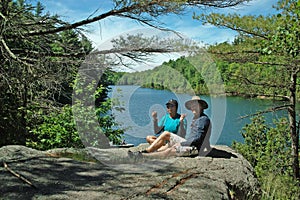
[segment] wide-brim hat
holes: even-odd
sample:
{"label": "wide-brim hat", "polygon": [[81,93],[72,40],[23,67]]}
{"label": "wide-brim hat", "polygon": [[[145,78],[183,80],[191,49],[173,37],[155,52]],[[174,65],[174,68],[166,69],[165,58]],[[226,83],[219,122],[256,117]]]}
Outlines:
{"label": "wide-brim hat", "polygon": [[203,110],[204,109],[207,109],[208,107],[208,106],[207,102],[203,100],[198,96],[193,96],[192,99],[186,102],[185,103],[185,107],[189,110],[191,110],[191,105],[195,103],[196,102],[197,102],[202,105]]}

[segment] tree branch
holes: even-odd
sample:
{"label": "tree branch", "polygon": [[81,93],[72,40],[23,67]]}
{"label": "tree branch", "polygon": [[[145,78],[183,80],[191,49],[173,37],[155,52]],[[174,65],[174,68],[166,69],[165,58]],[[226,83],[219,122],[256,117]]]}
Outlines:
{"label": "tree branch", "polygon": [[[255,50],[246,50],[242,51],[234,51],[224,52],[214,51],[210,51],[208,52],[214,55],[218,55],[223,56],[228,60],[226,61],[234,61],[238,63],[243,63],[246,61],[244,60],[249,60],[249,57],[244,56],[242,57],[246,59],[240,60],[232,57],[235,57],[232,55],[236,54],[240,55],[241,54],[254,54],[254,56],[260,54],[260,52]],[[257,61],[253,60],[252,62],[255,64],[263,65],[282,66],[288,67],[292,65],[289,63],[281,63],[267,62]],[[225,57],[227,56],[230,56],[230,58]]]}
{"label": "tree branch", "polygon": [[[142,10],[142,8],[147,8],[147,6],[152,6],[156,4],[156,1],[151,1],[150,3],[142,5],[140,4],[132,4],[131,6],[125,7],[122,8],[118,10],[114,9],[110,11],[97,16],[93,18],[88,18],[84,20],[70,24],[66,25],[56,28],[44,31],[43,30],[39,31],[36,32],[36,31],[29,32],[26,36],[44,35],[48,34],[52,34],[60,32],[66,30],[74,29],[79,27],[85,25],[104,19],[111,16],[122,16],[121,13],[133,12],[135,9],[139,9]],[[140,22],[144,23],[143,21]],[[136,18],[137,20],[139,19],[137,18]]]}
{"label": "tree branch", "polygon": [[260,86],[265,87],[275,88],[282,87],[286,87],[285,85],[271,84],[262,82],[260,83],[251,81],[251,80],[245,77],[237,76],[233,76],[236,77],[239,79],[242,79],[243,80],[248,84]]}
{"label": "tree branch", "polygon": [[0,46],[4,47],[5,51],[8,53],[9,57],[13,58],[12,59],[17,61],[21,63],[30,68],[32,67],[32,65],[19,59],[10,49],[7,45],[4,39],[2,37],[1,40],[0,39],[2,45]]}
{"label": "tree branch", "polygon": [[275,112],[276,111],[288,109],[289,106],[292,106],[289,104],[287,105],[283,105],[274,107],[261,111],[258,112],[253,114],[242,116],[239,118],[242,119],[246,118],[260,115],[271,112]]}
{"label": "tree branch", "polygon": [[235,27],[224,24],[223,25],[221,24],[216,24],[216,26],[220,26],[223,27],[239,32],[245,33],[252,36],[256,36],[267,40],[269,39],[267,36],[260,34],[259,33],[250,31],[245,29],[239,28],[235,28]]}
{"label": "tree branch", "polygon": [[[89,24],[106,18],[112,16],[119,16],[134,19],[142,23],[152,27],[157,28],[161,30],[163,28],[150,23],[145,20],[141,20],[141,13],[147,13],[151,16],[157,15],[164,14],[175,13],[180,12],[182,6],[186,5],[187,6],[206,6],[222,8],[228,7],[235,6],[244,2],[248,2],[250,0],[229,0],[225,1],[221,0],[199,0],[189,1],[184,4],[180,4],[180,2],[174,1],[151,0],[153,1],[147,1],[148,3],[142,2],[144,3],[136,3],[136,2],[131,5],[123,7],[119,9],[114,9],[102,14],[97,16],[93,18],[88,18],[84,20],[70,24],[61,26],[53,29],[37,31],[32,31],[24,36],[30,36],[51,34],[60,32],[66,30],[75,29],[81,26]],[[136,13],[136,15],[140,17],[134,17],[133,14],[122,14],[124,13]],[[175,5],[170,10],[171,5]],[[156,8],[161,7],[161,10]]]}
{"label": "tree branch", "polygon": [[176,35],[182,38],[182,36],[177,32],[173,30],[166,28],[165,28],[151,24],[149,21],[150,20],[142,19],[128,15],[119,14],[118,16],[127,18],[135,20],[140,22],[144,24],[149,26],[150,27],[163,31],[167,31],[175,33]]}
{"label": "tree branch", "polygon": [[201,5],[206,6],[220,8],[224,8],[229,7],[236,6],[243,3],[244,2],[249,2],[249,0],[226,0],[228,1],[220,0],[203,0],[205,1],[197,0],[188,0],[187,3],[188,5],[199,6],[200,3]]}

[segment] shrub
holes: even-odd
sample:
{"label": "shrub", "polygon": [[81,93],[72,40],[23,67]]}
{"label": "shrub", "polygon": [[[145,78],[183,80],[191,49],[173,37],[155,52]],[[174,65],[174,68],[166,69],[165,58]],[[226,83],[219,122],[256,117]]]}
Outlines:
{"label": "shrub", "polygon": [[261,185],[262,195],[262,199],[299,199],[299,187],[297,186],[298,182],[292,178],[292,172],[291,143],[289,135],[288,119],[284,118],[274,121],[272,125],[267,125],[263,116],[258,116],[253,118],[251,123],[246,125],[242,130],[242,134],[244,138],[244,143],[233,142],[233,148],[235,149],[245,157],[251,164],[254,168]]}
{"label": "shrub", "polygon": [[27,140],[26,145],[36,149],[45,150],[54,148],[73,147],[79,148],[84,147],[77,132],[75,123],[73,117],[72,110],[71,106],[67,105],[60,110],[53,112],[49,115],[43,115],[43,123],[38,126],[29,132],[33,135]]}

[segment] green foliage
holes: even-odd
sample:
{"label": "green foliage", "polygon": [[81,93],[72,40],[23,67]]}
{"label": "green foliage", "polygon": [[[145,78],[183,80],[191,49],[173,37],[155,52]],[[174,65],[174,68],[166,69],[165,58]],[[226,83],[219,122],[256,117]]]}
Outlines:
{"label": "green foliage", "polygon": [[53,112],[64,104],[70,104],[72,91],[71,83],[73,82],[81,60],[85,54],[91,51],[91,43],[75,31],[66,31],[59,34],[54,34],[35,36],[28,35],[29,32],[49,29],[63,22],[59,20],[57,16],[50,16],[47,14],[43,14],[43,6],[39,3],[35,6],[30,4],[26,1],[4,1],[0,4],[1,14],[3,14],[1,22],[1,37],[7,48],[1,48],[0,61],[2,63],[0,75],[0,95],[5,98],[0,98],[0,115],[3,119],[0,124],[1,139],[0,146],[11,144],[16,144],[25,145],[26,139],[30,139],[31,135],[29,131],[43,121],[41,113],[48,114]]}
{"label": "green foliage", "polygon": [[117,84],[120,79],[124,76],[125,72],[113,72],[109,74],[108,79],[110,85],[114,85]]}
{"label": "green foliage", "polygon": [[292,0],[288,1],[284,0],[280,0],[278,3],[278,8],[284,11],[276,16],[277,25],[276,30],[274,34],[270,34],[268,40],[264,42],[265,47],[262,49],[263,53],[270,54],[274,54],[283,55],[286,57],[291,58],[291,57],[295,58],[300,55],[300,46],[299,42],[300,38],[300,0]]}
{"label": "green foliage", "polygon": [[222,71],[227,74],[221,74],[226,85],[226,92],[233,93],[239,91],[239,93],[252,96],[265,95],[265,96],[282,97],[289,95],[290,79],[290,75],[294,70],[298,70],[297,60],[299,60],[299,45],[299,0],[284,0],[278,2],[278,6],[282,14],[267,16],[242,16],[235,14],[230,14],[226,15],[213,13],[208,15],[204,15],[194,16],[195,19],[200,20],[204,23],[209,23],[219,27],[228,28],[237,31],[238,35],[232,44],[226,42],[210,46],[208,50],[218,62],[228,61],[228,69]]}
{"label": "green foliage", "polygon": [[[208,92],[208,88],[212,88],[214,84],[224,84],[226,93],[242,96],[249,96],[253,97],[260,96],[266,96],[276,99],[280,99],[288,94],[288,88],[282,86],[289,83],[289,75],[284,66],[262,65],[251,63],[246,63],[242,64],[236,63],[230,63],[220,59],[216,59],[216,65],[218,73],[210,71],[216,69],[209,65],[203,64],[199,70],[188,61],[194,58],[181,57],[175,61],[171,60],[152,70],[132,73],[119,73],[114,80],[114,84],[129,85],[139,85],[150,88],[170,90],[180,93],[190,93],[192,91],[199,94],[218,93],[217,89]],[[269,61],[275,58],[269,57],[261,57],[262,62],[267,59]],[[218,44],[213,48],[219,48]],[[168,77],[177,77],[171,79]],[[227,46],[235,46],[229,44]],[[277,85],[279,87],[273,87]]]}
{"label": "green foliage", "polygon": [[[0,21],[1,29],[1,37],[6,44],[9,51],[3,48],[1,50],[0,59],[1,63],[0,82],[0,95],[4,98],[0,98],[0,115],[2,119],[0,123],[0,133],[1,135],[0,146],[11,144],[28,145],[35,148],[42,149],[46,149],[60,147],[83,147],[82,141],[76,126],[71,108],[73,89],[78,70],[86,56],[92,51],[92,44],[80,31],[75,29],[62,31],[51,34],[42,34],[43,31],[68,24],[57,17],[44,14],[44,7],[39,3],[35,6],[23,0],[18,1],[5,1],[0,4],[1,14],[2,21]],[[117,128],[113,121],[113,116],[100,116],[100,114],[109,113],[108,106],[104,105],[106,101],[110,76],[110,72],[104,72],[100,83],[95,83],[95,86],[99,88],[97,95],[93,94],[92,99],[92,103],[97,105],[92,111],[97,123],[92,128],[96,129],[103,125],[102,131],[114,142],[118,142],[122,131],[112,130]],[[36,35],[31,35],[32,32],[40,33]],[[99,140],[95,134],[93,137]],[[118,134],[111,136],[110,134]]]}
{"label": "green foliage", "polygon": [[291,140],[289,136],[289,131],[288,123],[287,119],[283,118],[279,121],[275,121],[274,124],[275,127],[271,127],[265,124],[265,121],[263,117],[259,116],[260,117],[254,117],[251,124],[247,124],[242,130],[242,134],[244,138],[244,144],[238,143],[234,143],[233,147],[243,154],[243,155],[252,165],[255,169],[258,176],[261,177],[267,172],[272,172],[278,174],[287,174],[291,173],[290,169],[291,161]]}
{"label": "green foliage", "polygon": [[[234,65],[235,69],[229,73],[233,77],[225,76],[226,80],[237,82],[225,86],[231,86],[233,91],[246,92],[244,93],[253,96],[262,95],[277,98],[281,98],[289,101],[290,105],[286,106],[289,110],[288,114],[291,121],[288,130],[291,144],[293,147],[291,152],[293,160],[291,164],[293,169],[293,177],[299,180],[299,134],[296,125],[296,103],[299,96],[299,80],[298,76],[299,72],[299,61],[300,13],[300,0],[279,0],[277,6],[280,14],[265,17],[263,16],[246,16],[213,14],[207,15],[201,15],[195,18],[219,27],[225,27],[238,32],[238,36],[232,45],[225,43],[209,48],[209,52],[213,53],[218,60],[225,60],[231,63],[239,63]],[[261,164],[260,160],[255,157],[261,158],[263,156],[255,154],[254,157],[247,155],[253,160]],[[256,173],[263,173],[265,169],[263,163],[262,166],[257,166]],[[223,68],[223,73],[227,70]],[[274,164],[270,160],[264,159]]]}
{"label": "green foliage", "polygon": [[[256,97],[257,96],[265,96],[281,99],[280,97],[288,95],[288,88],[279,86],[287,84],[289,80],[289,76],[287,72],[284,67],[279,66],[275,67],[271,65],[258,65],[251,63],[240,64],[238,63],[229,63],[221,60],[216,62],[218,68],[222,77],[225,87],[226,92],[229,93],[241,96],[245,95],[246,96]],[[273,87],[277,85],[279,87]],[[272,58],[268,58],[269,60]]]}
{"label": "green foliage", "polygon": [[[90,109],[90,107],[80,107],[80,113],[86,122],[85,124],[80,123],[76,123],[72,112],[74,108],[66,104],[63,108],[52,112],[48,115],[41,115],[42,119],[41,120],[42,122],[33,129],[28,132],[32,135],[27,139],[26,145],[33,148],[42,150],[46,150],[56,148],[72,147],[77,148],[81,148],[85,146],[97,146],[101,145],[103,141],[100,140],[104,137],[99,136],[99,134],[103,134],[111,141],[115,144],[120,144],[122,140],[122,134],[125,132],[121,129],[118,129],[118,124],[116,124],[112,115],[108,114],[111,108],[111,100],[106,100],[100,105],[95,108],[97,109]],[[89,133],[79,133],[77,130],[79,126],[84,126],[84,128],[79,128],[79,130],[89,130]],[[95,118],[97,123],[93,123],[93,121],[88,119],[90,112]],[[102,92],[104,90],[99,89],[98,92]]]}
{"label": "green foliage", "polygon": [[125,74],[118,80],[117,84],[130,85],[139,85],[152,88],[159,89],[164,89],[173,91],[179,93],[193,93],[193,92],[201,94],[207,94],[208,90],[207,86],[202,75],[203,71],[199,70],[188,61],[185,57],[181,57],[175,61],[171,59],[169,62],[165,62],[160,66],[150,70],[140,72],[130,73]]}
{"label": "green foliage", "polygon": [[[121,144],[123,138],[122,135],[124,134],[124,130],[119,128],[119,124],[115,122],[114,117],[110,112],[113,105],[114,106],[120,106],[118,105],[114,105],[113,103],[114,99],[108,99],[107,97],[107,93],[109,89],[108,84],[110,84],[110,79],[106,77],[111,77],[112,72],[108,70],[107,69],[103,75],[102,74],[101,81],[100,80],[101,84],[100,86],[99,84],[95,92],[95,97],[96,101],[95,106],[95,115],[96,115],[99,128],[99,132],[97,133],[101,133],[105,135],[108,139],[108,140],[114,144]],[[103,93],[105,93],[105,96],[103,100],[103,97]]]}
{"label": "green foliage", "polygon": [[299,182],[295,181],[292,177],[293,176],[285,175],[279,175],[275,173],[271,172],[268,172],[260,179],[262,191],[261,198],[263,200],[275,200],[273,199],[284,200],[288,199],[291,200],[298,200],[300,197],[300,191]]}
{"label": "green foliage", "polygon": [[118,129],[118,124],[114,121],[114,117],[108,113],[110,109],[111,105],[110,106],[110,101],[105,101],[107,102],[102,103],[100,107],[95,108],[92,106],[83,106],[79,102],[73,105],[73,109],[74,117],[76,122],[78,133],[82,142],[84,146],[89,147],[93,147],[104,148],[108,147],[110,141],[116,144],[120,144],[122,140],[122,134],[125,132],[121,129]]}
{"label": "green foliage", "polygon": [[242,143],[233,143],[233,148],[237,149],[251,164],[253,167],[257,166],[257,163],[260,159],[264,151],[264,149],[266,145],[266,134],[268,130],[268,127],[263,123],[265,122],[262,117],[257,117],[252,119],[252,123],[247,125],[243,129],[242,135],[244,139],[244,144]]}
{"label": "green foliage", "polygon": [[43,115],[43,122],[35,128],[29,131],[33,137],[29,138],[26,143],[27,146],[37,149],[44,150],[56,148],[71,147],[75,147],[79,148],[83,147],[83,145],[76,129],[75,120],[74,122],[72,111],[72,107],[66,104],[62,109],[55,112],[51,112],[49,115]]}
{"label": "green foliage", "polygon": [[120,144],[122,140],[122,136],[124,132],[124,130],[118,128],[118,124],[114,120],[114,116],[110,112],[112,106],[112,99],[108,99],[107,96],[109,89],[110,80],[108,78],[112,72],[109,70],[103,71],[100,81],[98,76],[102,70],[96,70],[93,68],[89,70],[88,67],[80,73],[82,76],[78,76],[74,84],[74,91],[73,112],[76,122],[78,131],[84,145],[87,146],[106,147],[110,141],[116,144]]}
{"label": "green foliage", "polygon": [[274,125],[266,125],[264,118],[265,117],[259,116],[253,118],[251,124],[247,124],[242,130],[242,134],[244,138],[244,143],[240,143],[234,142],[232,146],[235,149],[245,157],[251,164],[254,168],[259,180],[261,183],[262,195],[263,199],[295,199],[299,198],[300,191],[296,181],[292,177],[292,173],[291,140],[289,136],[289,129],[288,120],[284,118],[274,122]]}
{"label": "green foliage", "polygon": [[114,143],[112,144],[121,144],[123,138],[122,135],[124,134],[124,130],[119,128],[118,129],[118,124],[115,122],[114,117],[113,115],[107,113],[111,110],[112,102],[112,100],[110,99],[101,104],[101,106],[96,108],[96,115],[98,116],[98,120],[99,126],[101,130],[109,140],[110,141]]}

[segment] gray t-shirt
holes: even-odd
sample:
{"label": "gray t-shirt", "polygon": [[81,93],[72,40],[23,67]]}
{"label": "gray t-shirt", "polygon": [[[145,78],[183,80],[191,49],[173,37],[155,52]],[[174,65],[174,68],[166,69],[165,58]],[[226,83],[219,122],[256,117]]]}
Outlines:
{"label": "gray t-shirt", "polygon": [[187,139],[187,141],[181,143],[181,146],[194,146],[200,149],[206,135],[210,128],[210,120],[206,114],[202,113],[199,118],[193,120],[191,124],[191,131],[189,136]]}

